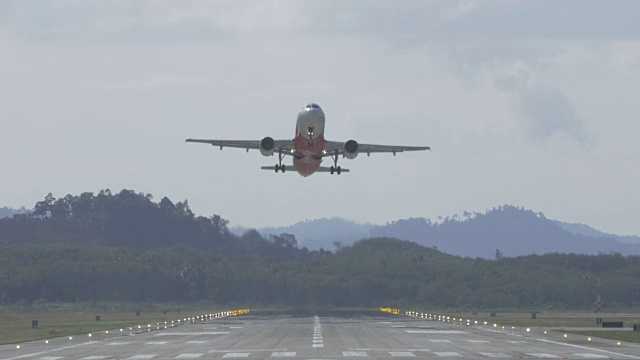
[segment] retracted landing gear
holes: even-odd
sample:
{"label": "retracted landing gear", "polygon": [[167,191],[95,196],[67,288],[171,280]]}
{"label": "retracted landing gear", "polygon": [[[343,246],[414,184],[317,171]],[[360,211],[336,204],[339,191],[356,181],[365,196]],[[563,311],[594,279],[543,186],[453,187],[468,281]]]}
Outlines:
{"label": "retracted landing gear", "polygon": [[338,149],[337,151],[336,149],[335,154],[331,155],[331,159],[332,158],[334,162],[334,166],[331,166],[330,169],[330,174],[334,174],[335,173],[339,175],[341,174],[341,167],[337,165],[338,157]]}
{"label": "retracted landing gear", "polygon": [[280,170],[283,174],[285,172],[286,168],[286,166],[282,164],[282,159],[283,161],[284,155],[282,154],[282,150],[279,150],[278,156],[279,160],[279,163],[275,165],[275,171],[277,174]]}

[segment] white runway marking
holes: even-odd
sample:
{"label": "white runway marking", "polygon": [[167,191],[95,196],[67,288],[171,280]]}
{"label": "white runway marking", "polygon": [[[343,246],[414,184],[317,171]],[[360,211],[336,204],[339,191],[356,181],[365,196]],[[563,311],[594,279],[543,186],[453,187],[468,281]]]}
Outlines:
{"label": "white runway marking", "polygon": [[490,343],[490,341],[484,340],[468,340],[469,342],[476,343]]}
{"label": "white runway marking", "polygon": [[343,351],[343,356],[348,357],[364,357],[368,356],[366,352],[360,351]]}
{"label": "white runway marking", "polygon": [[481,352],[479,353],[487,357],[494,358],[511,358],[513,357],[503,353],[489,353]]}
{"label": "white runway marking", "polygon": [[198,358],[204,355],[203,353],[195,353],[191,354],[182,354],[177,356],[176,359],[189,359]]}
{"label": "white runway marking", "polygon": [[456,352],[435,352],[433,353],[441,357],[462,357],[462,355]]}
{"label": "white runway marking", "polygon": [[167,341],[153,341],[145,343],[145,345],[162,345],[167,344]]}
{"label": "white runway marking", "polygon": [[251,354],[249,353],[228,353],[224,355],[223,358],[245,358],[249,356]]}
{"label": "white runway marking", "polygon": [[194,341],[187,341],[186,344],[202,344],[207,342],[205,341],[198,341],[192,340]]}
{"label": "white runway marking", "polygon": [[296,352],[273,352],[271,355],[271,357],[294,357],[296,356]]}
{"label": "white runway marking", "polygon": [[136,360],[151,359],[158,355],[156,354],[150,354],[146,355],[136,355],[128,358],[125,360]]}
{"label": "white runway marking", "polygon": [[61,351],[74,348],[92,344],[96,343],[98,341],[90,341],[88,342],[66,346],[49,350],[42,351],[34,353],[30,353],[17,356],[11,358],[5,359],[3,360],[12,360],[33,357],[39,355],[43,355],[48,353]]}
{"label": "white runway marking", "polygon": [[609,357],[604,355],[595,354],[587,353],[579,353],[573,355],[581,357],[583,358],[594,359],[609,359]]}
{"label": "white runway marking", "polygon": [[465,334],[467,333],[463,331],[453,330],[404,330],[408,333],[419,334],[448,334],[446,335],[453,334]]}
{"label": "white runway marking", "polygon": [[621,356],[626,358],[635,359],[640,359],[640,357],[632,355],[623,354],[623,353],[616,352],[600,349],[591,348],[589,347],[572,344],[570,344],[554,341],[543,339],[535,339],[542,342],[549,343],[577,348],[589,351],[595,351],[612,355],[617,356]]}
{"label": "white runway marking", "polygon": [[110,358],[112,356],[91,356],[83,358],[80,360],[102,360]]}
{"label": "white runway marking", "polygon": [[448,343],[452,342],[450,340],[436,339],[433,339],[429,340],[430,342],[437,343]]}
{"label": "white runway marking", "polygon": [[406,326],[395,325],[393,326],[391,327],[393,328],[406,328]]}
{"label": "white runway marking", "polygon": [[321,339],[318,340],[314,339],[313,342],[314,344],[323,343],[323,340]]}
{"label": "white runway marking", "polygon": [[228,328],[233,329],[242,329],[242,327],[240,326],[231,326]]}
{"label": "white runway marking", "polygon": [[525,344],[530,342],[524,341],[506,341],[507,343],[516,344]]}
{"label": "white runway marking", "polygon": [[231,333],[229,332],[163,332],[153,335],[156,336],[197,336],[216,335],[223,335]]}
{"label": "white runway marking", "polygon": [[64,358],[62,357],[40,357],[42,358],[38,358],[38,360],[56,360]]}
{"label": "white runway marking", "polygon": [[551,354],[545,353],[526,353],[526,355],[529,355],[538,358],[560,358],[559,356]]}
{"label": "white runway marking", "polygon": [[112,342],[105,344],[108,345],[115,345],[113,346],[125,345],[130,344],[130,342]]}
{"label": "white runway marking", "polygon": [[324,344],[313,344],[313,347],[316,348],[324,348]]}
{"label": "white runway marking", "polygon": [[416,357],[414,356],[416,355],[411,352],[389,352],[390,355],[394,357]]}

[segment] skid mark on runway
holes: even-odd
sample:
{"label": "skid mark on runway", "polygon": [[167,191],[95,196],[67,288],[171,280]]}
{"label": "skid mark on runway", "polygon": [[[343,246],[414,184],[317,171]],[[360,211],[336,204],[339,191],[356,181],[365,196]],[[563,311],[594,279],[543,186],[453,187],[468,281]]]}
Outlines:
{"label": "skid mark on runway", "polygon": [[176,359],[189,359],[198,358],[204,355],[203,353],[195,353],[191,354],[181,354],[176,357]]}

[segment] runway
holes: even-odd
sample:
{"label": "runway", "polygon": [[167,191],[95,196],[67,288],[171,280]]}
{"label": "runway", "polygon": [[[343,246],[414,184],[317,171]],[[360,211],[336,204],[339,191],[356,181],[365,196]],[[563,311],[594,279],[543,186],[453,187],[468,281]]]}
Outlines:
{"label": "runway", "polygon": [[529,332],[524,329],[501,328],[483,324],[470,326],[403,316],[305,317],[248,315],[239,317],[215,319],[156,330],[129,335],[127,330],[104,333],[55,339],[22,344],[19,349],[14,345],[0,346],[0,359],[13,360],[23,359],[52,360],[84,360],[125,359],[129,360],[162,359],[306,359],[310,360],[329,359],[395,359],[399,358],[442,359],[640,359],[640,344],[624,343],[618,345],[614,340],[594,339],[588,342],[587,337],[555,332],[544,333],[544,329],[534,328]]}

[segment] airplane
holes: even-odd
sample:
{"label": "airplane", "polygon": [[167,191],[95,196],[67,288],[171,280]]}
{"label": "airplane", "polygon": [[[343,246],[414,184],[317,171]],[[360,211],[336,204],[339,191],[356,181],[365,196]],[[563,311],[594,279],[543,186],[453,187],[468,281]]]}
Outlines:
{"label": "airplane", "polygon": [[[187,139],[186,142],[203,143],[219,146],[221,150],[226,147],[246,149],[247,153],[250,149],[259,150],[263,156],[269,156],[278,155],[279,161],[275,166],[264,166],[260,169],[284,173],[287,169],[286,165],[281,163],[286,156],[293,156],[293,167],[301,176],[306,177],[318,172],[326,172],[338,174],[349,171],[338,166],[338,159],[340,155],[347,159],[355,159],[359,153],[365,153],[369,156],[373,153],[391,153],[395,156],[398,152],[432,150],[427,146],[400,146],[361,144],[352,139],[345,142],[329,141],[324,139],[325,115],[320,106],[314,103],[309,103],[297,114],[296,133],[295,138],[291,140],[275,140],[270,137],[265,137],[261,140],[221,140]],[[334,165],[328,167],[320,166],[324,157],[332,158]]]}

